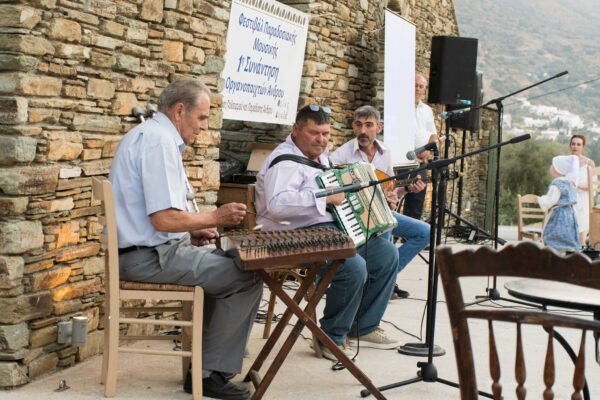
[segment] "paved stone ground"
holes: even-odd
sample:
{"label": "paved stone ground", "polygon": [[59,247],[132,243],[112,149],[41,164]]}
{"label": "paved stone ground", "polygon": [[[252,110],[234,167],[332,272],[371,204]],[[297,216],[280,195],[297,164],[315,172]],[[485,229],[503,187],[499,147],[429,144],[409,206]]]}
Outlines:
{"label": "paved stone ground", "polygon": [[[307,339],[297,343],[264,397],[269,400],[325,400],[360,399],[361,385],[346,371],[332,371],[330,361],[315,358]],[[138,399],[189,399],[192,397],[182,391],[179,359],[167,357],[145,357],[137,355],[125,355],[120,363],[117,399],[127,400]],[[38,400],[69,399],[103,399],[103,387],[99,383],[101,357],[95,357],[79,365],[39,379],[19,389],[0,392],[0,399]],[[386,312],[384,328],[404,342],[417,342],[426,335],[423,318],[427,292],[427,265],[422,259],[416,259],[398,278],[399,286],[412,294],[409,299],[391,301]],[[384,351],[362,348],[356,364],[379,386],[415,378],[418,370],[416,363],[427,359],[398,354],[395,350]],[[440,377],[457,383],[455,360],[446,308],[440,287],[435,326],[435,342],[445,350],[446,354],[433,360]],[[542,398],[543,382],[541,375],[546,336],[542,331],[525,328],[524,336],[528,360],[527,380],[528,398]],[[458,389],[439,383],[419,382],[384,392],[388,399],[424,400],[429,399],[456,399],[460,397]],[[514,398],[514,338],[514,329],[500,326],[495,330],[499,344],[508,346],[501,354],[504,361],[502,375],[506,398]],[[482,388],[489,388],[487,373],[487,327],[483,324],[472,324],[474,352],[478,357],[479,377]],[[572,365],[560,347],[556,345],[557,371],[556,399],[570,398]],[[252,332],[249,348],[250,354],[243,365],[245,373],[263,345],[262,325],[257,324]],[[588,378],[591,382],[592,399],[600,397],[600,366],[590,359],[587,366]],[[465,296],[473,298],[486,293],[487,279],[473,279],[468,282]],[[499,236],[511,241],[516,238],[516,229],[502,228]],[[53,391],[63,378],[71,389],[61,392]],[[493,303],[485,302],[483,306],[500,306],[515,307],[513,303],[502,301]],[[497,286],[506,297],[503,282],[499,281]],[[589,354],[593,354],[592,341],[588,340]],[[239,376],[233,379],[239,383],[243,377]],[[464,248],[464,243],[451,245]],[[136,346],[146,346],[142,341]]]}

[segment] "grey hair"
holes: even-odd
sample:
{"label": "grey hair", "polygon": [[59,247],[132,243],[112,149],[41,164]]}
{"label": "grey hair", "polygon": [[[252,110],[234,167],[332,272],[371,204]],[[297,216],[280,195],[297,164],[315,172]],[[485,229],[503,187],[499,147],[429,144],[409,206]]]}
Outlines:
{"label": "grey hair", "polygon": [[158,111],[165,113],[173,106],[179,102],[183,103],[186,107],[193,107],[197,105],[198,98],[201,93],[205,93],[210,97],[210,89],[202,82],[194,78],[185,77],[176,80],[169,84],[161,93],[157,101]]}
{"label": "grey hair", "polygon": [[364,118],[368,118],[373,117],[378,121],[376,122],[380,122],[381,118],[380,113],[375,107],[369,105],[365,105],[358,108],[354,111],[353,120],[355,121],[362,117]]}

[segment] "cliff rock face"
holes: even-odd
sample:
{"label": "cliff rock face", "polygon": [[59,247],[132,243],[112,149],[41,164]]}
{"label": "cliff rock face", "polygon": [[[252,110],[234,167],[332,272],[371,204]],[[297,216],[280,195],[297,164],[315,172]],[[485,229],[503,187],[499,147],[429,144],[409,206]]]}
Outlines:
{"label": "cliff rock face", "polygon": [[[132,109],[154,103],[162,89],[172,80],[181,76],[197,76],[213,89],[211,130],[183,153],[194,186],[205,189],[196,193],[203,209],[214,208],[219,179],[219,145],[223,152],[246,152],[248,142],[278,142],[288,129],[271,125],[225,122],[220,118],[220,82],[230,2],[213,0],[95,0],[82,2],[47,0],[3,2],[0,6],[0,310],[0,387],[16,387],[35,377],[71,365],[101,350],[104,257],[99,242],[99,204],[91,199],[91,176],[107,175],[120,138],[138,122],[132,115]],[[383,85],[383,1],[355,0],[289,1],[282,2],[311,14],[300,101],[314,100],[332,105],[334,122],[334,144],[342,143],[348,134],[347,122],[354,108],[365,103],[381,105]],[[446,0],[408,1],[396,2],[401,14],[418,26],[417,70],[428,73],[430,36],[458,34],[452,3]],[[88,344],[81,348],[56,343],[57,323],[78,314],[90,317]]]}

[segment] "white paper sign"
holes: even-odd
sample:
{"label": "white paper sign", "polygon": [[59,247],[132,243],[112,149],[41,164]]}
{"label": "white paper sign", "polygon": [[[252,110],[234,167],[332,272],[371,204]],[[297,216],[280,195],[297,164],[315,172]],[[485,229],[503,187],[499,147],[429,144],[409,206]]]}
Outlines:
{"label": "white paper sign", "polygon": [[227,49],[222,77],[224,81],[223,96],[223,117],[227,119],[284,124],[292,124],[295,118],[303,66],[309,18],[307,14],[273,0],[232,0],[227,39]]}
{"label": "white paper sign", "polygon": [[391,149],[393,165],[398,165],[407,163],[406,153],[415,148],[415,107],[414,103],[415,97],[415,70],[416,30],[415,25],[387,9],[385,15],[385,61],[384,84],[384,142]]}

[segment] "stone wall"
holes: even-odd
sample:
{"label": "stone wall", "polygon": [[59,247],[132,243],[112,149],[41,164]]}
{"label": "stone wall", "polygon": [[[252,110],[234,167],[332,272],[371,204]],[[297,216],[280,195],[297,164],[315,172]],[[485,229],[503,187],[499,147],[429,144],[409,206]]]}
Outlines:
{"label": "stone wall", "polygon": [[[383,111],[384,86],[384,33],[383,27],[385,1],[370,0],[352,1],[325,0],[321,1],[289,0],[283,2],[310,13],[311,17],[302,80],[299,107],[311,103],[328,105],[332,110],[332,132],[331,149],[335,148],[353,137],[350,125],[353,110],[364,104],[371,104]],[[416,70],[428,77],[431,43],[431,37],[439,35],[459,35],[453,4],[446,0],[429,0],[425,1],[398,0],[389,2],[391,9],[416,25]],[[221,156],[247,161],[253,142],[279,143],[290,133],[290,126],[232,121],[224,121],[222,131]],[[481,156],[464,162],[470,178],[464,180],[465,198],[469,198],[473,205],[472,211],[463,214],[482,227],[484,214],[481,208],[485,203],[487,174],[486,161]],[[488,140],[485,127],[474,140],[468,134],[466,146],[467,150],[477,148]],[[435,118],[439,134],[444,134],[444,127],[440,118]],[[439,116],[444,109],[442,105],[433,105],[435,115]],[[458,149],[462,147],[462,131],[453,135],[459,138]],[[476,171],[468,171],[472,166],[476,166]]]}
{"label": "stone wall", "polygon": [[[311,1],[303,0],[288,0],[282,2],[295,7],[311,15],[300,94],[299,107],[311,103],[327,105],[332,109],[332,149],[353,137],[350,125],[353,110],[364,104],[371,104],[383,110],[384,45],[383,40],[384,9],[388,1],[374,0],[346,1],[332,0]],[[391,1],[389,7],[417,26],[417,51],[416,58],[417,70],[428,76],[431,41],[433,35],[459,35],[452,2],[445,0],[430,0],[424,1],[405,0]],[[290,131],[290,127],[272,124],[246,123],[239,121],[224,121],[222,132],[221,155],[248,161],[251,142],[281,142]]]}
{"label": "stone wall", "polygon": [[[99,241],[99,204],[91,199],[90,177],[107,174],[121,136],[138,122],[130,115],[133,108],[153,103],[164,86],[179,76],[196,76],[213,88],[210,130],[184,151],[184,159],[191,179],[203,208],[213,208],[219,184],[219,145],[223,153],[246,153],[250,142],[280,142],[290,127],[222,120],[219,75],[222,69],[230,2],[217,0],[6,0],[0,3],[0,310],[0,387],[17,387],[38,376],[71,365],[101,351],[104,256]],[[347,126],[353,109],[365,103],[382,105],[382,25],[384,0],[288,0],[282,2],[312,14],[299,103],[316,102],[333,108],[333,146],[343,143],[351,133]],[[417,69],[427,74],[431,35],[458,33],[451,0],[399,1],[400,13],[417,25]],[[57,323],[78,314],[89,316],[88,345],[79,348],[57,343]]]}
{"label": "stone wall", "polygon": [[[137,122],[131,115],[132,109],[154,101],[170,80],[182,75],[198,76],[216,92],[223,61],[229,2],[198,0],[140,0],[122,1],[100,0],[35,0],[2,2],[0,8],[0,310],[0,387],[19,386],[38,376],[72,364],[100,351],[102,335],[101,326],[104,257],[99,242],[98,203],[91,199],[90,183],[92,176],[107,174],[120,137]],[[220,126],[220,95],[215,94],[209,132],[200,137],[194,146],[186,149],[184,157],[194,186],[202,187],[198,200],[206,207],[214,207],[219,181],[217,158]],[[88,344],[80,349],[57,343],[57,323],[76,315],[88,315],[89,322]]]}

